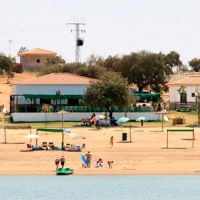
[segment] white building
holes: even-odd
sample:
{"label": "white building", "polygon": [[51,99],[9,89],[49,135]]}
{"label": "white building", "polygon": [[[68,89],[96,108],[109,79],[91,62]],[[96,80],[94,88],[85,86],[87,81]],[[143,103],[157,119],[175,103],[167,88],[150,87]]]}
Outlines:
{"label": "white building", "polygon": [[[170,82],[166,85],[169,87],[169,96],[170,104],[172,105],[178,103],[183,103],[187,104],[189,103],[194,106],[196,106],[197,98],[197,93],[200,92],[200,75],[188,75],[188,76],[178,80]],[[185,93],[186,94],[182,95],[177,91],[181,88],[179,87],[184,87],[185,89]]]}
{"label": "white building", "polygon": [[42,105],[43,103],[53,105],[51,106],[63,105],[68,106],[79,105],[79,101],[82,99],[84,92],[91,83],[98,80],[73,74],[67,73],[54,73],[38,77],[32,79],[19,82],[12,86],[11,95],[11,105],[10,112],[24,112],[26,107],[26,111],[31,112],[37,112],[37,107]]}
{"label": "white building", "polygon": [[[20,122],[53,121],[80,121],[86,117],[90,118],[92,114],[93,110],[89,110],[89,107],[80,105],[81,100],[83,97],[84,92],[91,83],[97,81],[96,79],[80,76],[74,74],[64,73],[53,73],[50,74],[19,82],[14,85],[12,85],[12,89],[10,99],[10,111],[14,122]],[[130,120],[134,120],[139,117],[142,116],[146,117],[150,120],[159,120],[162,116],[151,112],[129,112],[127,113],[123,112],[114,113],[115,118],[117,119],[126,115]],[[41,112],[41,107],[43,103],[51,105],[53,109],[49,113]],[[63,115],[57,114],[58,110],[70,111],[70,114]],[[98,114],[103,114],[104,111],[100,110],[95,113]]]}

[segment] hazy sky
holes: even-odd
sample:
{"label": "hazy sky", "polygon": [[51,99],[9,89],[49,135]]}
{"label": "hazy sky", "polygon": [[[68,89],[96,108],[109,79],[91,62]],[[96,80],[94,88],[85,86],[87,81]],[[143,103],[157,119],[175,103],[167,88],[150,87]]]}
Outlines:
{"label": "hazy sky", "polygon": [[81,61],[84,62],[92,54],[103,56],[103,57],[127,54],[144,50],[156,53],[161,51],[166,54],[173,50],[179,53],[184,64],[188,64],[188,61],[194,58],[200,58],[200,0],[102,0],[36,0],[32,1],[22,0],[0,0],[0,52],[4,52],[7,55],[16,56],[18,51],[22,46],[30,50],[36,48],[42,48],[48,50],[54,51],[68,62],[75,62],[75,31],[71,32],[71,29],[75,30],[75,26],[66,24],[76,22],[87,23],[79,28],[87,31],[85,33],[81,33],[81,37],[85,40],[80,52]]}

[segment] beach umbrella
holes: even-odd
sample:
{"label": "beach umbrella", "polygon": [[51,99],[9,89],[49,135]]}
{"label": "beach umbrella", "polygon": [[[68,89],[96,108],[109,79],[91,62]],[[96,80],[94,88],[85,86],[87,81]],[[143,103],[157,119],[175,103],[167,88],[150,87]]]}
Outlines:
{"label": "beach umbrella", "polygon": [[136,121],[148,121],[148,118],[146,117],[141,117],[143,116],[136,118]]}
{"label": "beach umbrella", "polygon": [[35,139],[39,137],[38,135],[34,134],[29,134],[24,137],[31,139]]}
{"label": "beach umbrella", "polygon": [[[163,111],[155,112],[155,114],[159,114],[160,115],[161,113],[162,117],[162,132],[164,129],[164,123],[163,125],[164,118],[164,114],[168,114],[169,113],[165,110],[161,110]],[[166,121],[167,121],[167,120],[166,119]]]}
{"label": "beach umbrella", "polygon": [[62,129],[63,127],[63,115],[65,114],[69,114],[71,113],[64,110],[59,110],[61,111],[57,112],[57,114],[61,114],[62,116]]}
{"label": "beach umbrella", "polygon": [[25,137],[29,139],[30,139],[30,144],[32,141],[32,139],[37,139],[39,136],[35,134],[27,134]]}
{"label": "beach umbrella", "polygon": [[130,120],[130,119],[126,117],[123,117],[119,118],[116,122],[117,124],[121,124],[126,122]]}
{"label": "beach umbrella", "polygon": [[103,119],[107,116],[104,115],[97,115],[91,119],[91,122],[97,122],[95,121]]}
{"label": "beach umbrella", "polygon": [[72,132],[68,129],[66,128],[62,128],[60,129],[68,133],[70,133]]}

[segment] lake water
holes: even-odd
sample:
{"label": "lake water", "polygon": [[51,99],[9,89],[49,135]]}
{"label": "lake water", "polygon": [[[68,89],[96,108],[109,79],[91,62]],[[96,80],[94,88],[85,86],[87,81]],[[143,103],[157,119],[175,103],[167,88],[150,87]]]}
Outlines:
{"label": "lake water", "polygon": [[90,200],[111,200],[109,199],[118,200],[118,199],[125,200],[175,200],[199,200],[200,198],[199,188],[200,182],[200,176],[178,175],[150,176],[135,175],[117,176],[82,176],[71,175],[67,176],[0,176],[0,200],[45,200],[66,199],[81,200],[85,199]]}

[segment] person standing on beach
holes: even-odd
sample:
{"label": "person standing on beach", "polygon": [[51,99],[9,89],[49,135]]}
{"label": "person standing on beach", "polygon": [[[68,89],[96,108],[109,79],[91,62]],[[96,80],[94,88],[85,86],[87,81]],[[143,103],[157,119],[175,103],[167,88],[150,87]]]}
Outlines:
{"label": "person standing on beach", "polygon": [[61,164],[62,168],[63,168],[66,161],[64,156],[63,155],[60,159]]}
{"label": "person standing on beach", "polygon": [[91,163],[92,156],[89,150],[87,154],[85,154],[85,156],[87,160],[87,167],[90,167]]}
{"label": "person standing on beach", "polygon": [[57,172],[59,165],[60,159],[58,157],[55,159],[56,170]]}
{"label": "person standing on beach", "polygon": [[113,146],[113,144],[114,138],[115,137],[111,136],[110,141],[111,149]]}

